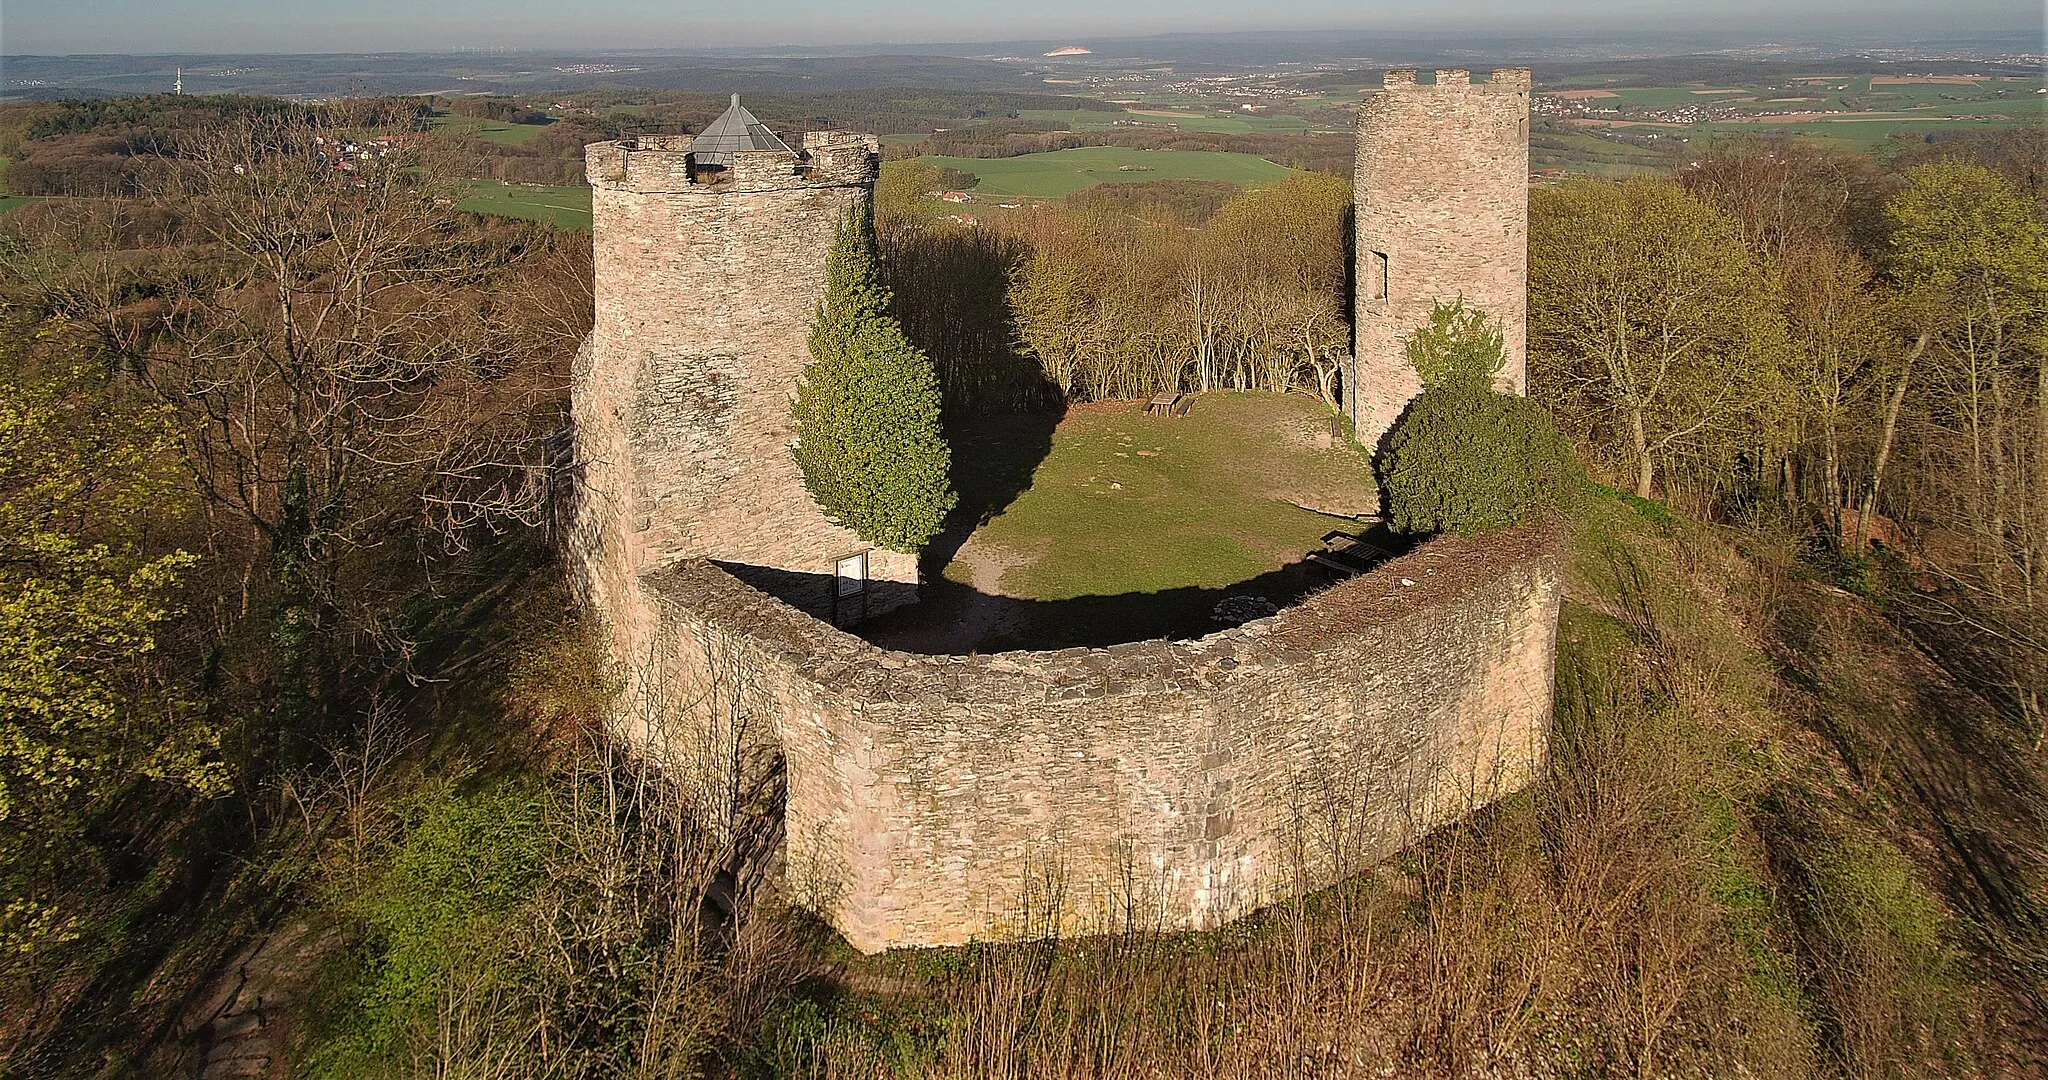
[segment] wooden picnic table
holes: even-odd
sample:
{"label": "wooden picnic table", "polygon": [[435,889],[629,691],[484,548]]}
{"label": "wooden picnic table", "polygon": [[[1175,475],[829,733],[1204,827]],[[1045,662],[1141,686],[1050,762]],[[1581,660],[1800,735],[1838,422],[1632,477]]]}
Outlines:
{"label": "wooden picnic table", "polygon": [[1186,414],[1191,405],[1191,401],[1188,396],[1180,393],[1162,393],[1151,398],[1146,409],[1148,415],[1180,416]]}

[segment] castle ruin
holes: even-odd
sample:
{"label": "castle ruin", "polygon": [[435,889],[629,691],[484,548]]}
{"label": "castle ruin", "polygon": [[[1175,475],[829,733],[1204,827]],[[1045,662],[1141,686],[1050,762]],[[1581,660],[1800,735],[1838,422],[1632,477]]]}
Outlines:
{"label": "castle ruin", "polygon": [[1360,445],[1374,449],[1422,387],[1404,352],[1404,338],[1429,320],[1434,304],[1460,299],[1500,321],[1507,360],[1497,380],[1502,391],[1525,392],[1528,204],[1528,138],[1532,77],[1529,68],[1497,69],[1478,84],[1465,69],[1438,70],[1433,83],[1420,83],[1415,70],[1387,70],[1382,93],[1367,97],[1360,110],[1354,180],[1355,227],[1354,360],[1345,373],[1345,406]]}
{"label": "castle ruin", "polygon": [[[1195,640],[971,656],[916,655],[882,649],[835,627],[843,595],[883,607],[914,597],[915,560],[869,549],[816,511],[790,459],[790,410],[837,225],[871,198],[877,143],[871,136],[813,133],[792,149],[735,104],[701,136],[635,138],[590,146],[598,320],[573,376],[576,498],[569,546],[579,585],[624,676],[614,727],[688,790],[710,823],[738,834],[770,815],[782,888],[864,951],[1126,927],[1205,929],[1357,872],[1414,839],[1530,782],[1547,749],[1559,594],[1555,538],[1533,530],[1478,541],[1448,536],[1269,617]],[[1360,328],[1359,365],[1346,375],[1355,418],[1397,415],[1414,388],[1383,368],[1435,295],[1464,296],[1510,321],[1515,385],[1521,376],[1520,219],[1505,174],[1507,113],[1457,95],[1513,94],[1499,72],[1494,88],[1399,88],[1397,75],[1362,123],[1392,141],[1391,117],[1418,127],[1395,186],[1376,192],[1360,166],[1360,230],[1388,257],[1381,333]],[[1452,217],[1490,205],[1493,224]]]}
{"label": "castle ruin", "polygon": [[611,538],[623,567],[637,574],[687,558],[712,558],[810,614],[842,622],[885,611],[916,599],[917,557],[877,548],[826,518],[810,499],[792,455],[791,399],[809,355],[806,339],[825,287],[824,263],[842,222],[869,212],[878,164],[878,142],[870,136],[818,131],[792,149],[751,115],[734,96],[731,108],[699,136],[645,136],[589,146],[585,155],[593,202],[596,321],[576,374],[573,417],[587,492],[620,501],[607,515],[623,526]]}

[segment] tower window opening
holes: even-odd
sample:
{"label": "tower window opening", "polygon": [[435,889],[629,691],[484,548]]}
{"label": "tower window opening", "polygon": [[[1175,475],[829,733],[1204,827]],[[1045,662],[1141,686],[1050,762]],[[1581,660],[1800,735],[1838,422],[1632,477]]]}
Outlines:
{"label": "tower window opening", "polygon": [[1365,283],[1367,300],[1384,303],[1389,299],[1389,259],[1385,252],[1374,251],[1370,253]]}

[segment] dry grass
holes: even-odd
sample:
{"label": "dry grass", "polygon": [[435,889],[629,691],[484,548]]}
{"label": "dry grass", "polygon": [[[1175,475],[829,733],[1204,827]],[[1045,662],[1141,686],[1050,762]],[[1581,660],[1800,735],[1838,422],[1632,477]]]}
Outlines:
{"label": "dry grass", "polygon": [[1819,1058],[1804,998],[1778,959],[1791,928],[1772,899],[1763,844],[1738,808],[1753,794],[1757,768],[1744,757],[1766,722],[1755,696],[1764,674],[1735,636],[1705,642],[1692,601],[1651,570],[1679,557],[1641,525],[1615,517],[1592,533],[1563,622],[1557,723],[1551,763],[1540,786],[1348,883],[1216,934],[1177,936],[1126,926],[1107,936],[841,961],[834,988],[774,1017],[750,1061],[763,1075],[1080,1077],[1173,1076],[1804,1075]]}
{"label": "dry grass", "polygon": [[1212,934],[1170,934],[1134,915],[1085,937],[1060,937],[1063,881],[1048,864],[1014,905],[1020,941],[860,957],[765,890],[733,889],[733,849],[666,785],[595,745],[562,758],[545,881],[497,946],[449,978],[402,1074],[447,1076],[1036,1077],[1864,1077],[2025,1075],[2029,1064],[1989,1015],[1952,910],[1929,887],[1917,852],[1865,809],[1839,756],[1789,716],[1803,695],[1758,649],[1802,591],[1771,559],[1742,559],[1718,538],[1606,501],[1590,511],[1562,617],[1554,751],[1539,785],[1344,883]]}

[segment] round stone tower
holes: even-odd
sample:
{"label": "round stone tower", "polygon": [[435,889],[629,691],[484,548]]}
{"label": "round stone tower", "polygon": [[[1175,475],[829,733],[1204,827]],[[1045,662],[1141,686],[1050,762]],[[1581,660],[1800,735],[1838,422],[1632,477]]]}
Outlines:
{"label": "round stone tower", "polygon": [[873,136],[832,132],[810,133],[793,149],[746,111],[735,94],[732,108],[698,136],[642,136],[588,146],[585,165],[593,193],[596,324],[574,372],[572,402],[579,498],[571,544],[594,602],[615,619],[638,608],[637,578],[691,556],[716,560],[744,580],[817,616],[846,623],[916,599],[917,557],[875,548],[823,516],[807,493],[792,457],[791,400],[809,356],[807,339],[826,284],[826,261],[840,224],[868,208],[877,176],[878,144]]}
{"label": "round stone tower", "polygon": [[1526,313],[1530,70],[1496,69],[1484,83],[1473,83],[1468,70],[1437,70],[1434,84],[1419,83],[1414,70],[1389,70],[1384,75],[1384,92],[1368,97],[1360,109],[1355,178],[1355,359],[1346,379],[1346,405],[1361,444],[1374,448],[1422,387],[1404,355],[1403,339],[1427,321],[1435,303],[1460,298],[1501,321],[1507,360],[1499,379],[1501,389],[1521,393],[1526,388]]}

